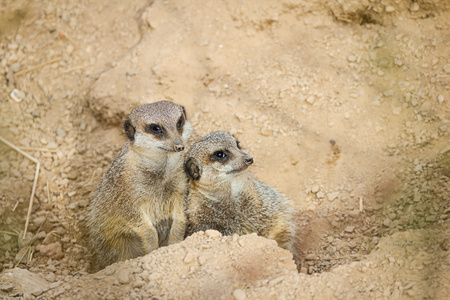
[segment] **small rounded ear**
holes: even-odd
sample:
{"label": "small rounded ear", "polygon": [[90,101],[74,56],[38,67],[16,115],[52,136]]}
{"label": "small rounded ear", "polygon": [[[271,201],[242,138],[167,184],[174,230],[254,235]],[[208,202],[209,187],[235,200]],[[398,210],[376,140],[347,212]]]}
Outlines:
{"label": "small rounded ear", "polygon": [[182,111],[184,115],[185,119],[187,119],[187,116],[186,111],[184,106],[180,106],[182,107]]}
{"label": "small rounded ear", "polygon": [[187,173],[192,179],[197,181],[198,180],[200,179],[202,173],[202,169],[200,165],[194,158],[190,158],[186,161],[185,165],[185,169]]}
{"label": "small rounded ear", "polygon": [[134,137],[136,130],[135,128],[131,123],[130,119],[127,119],[124,123],[124,130],[126,135],[130,141],[134,141]]}

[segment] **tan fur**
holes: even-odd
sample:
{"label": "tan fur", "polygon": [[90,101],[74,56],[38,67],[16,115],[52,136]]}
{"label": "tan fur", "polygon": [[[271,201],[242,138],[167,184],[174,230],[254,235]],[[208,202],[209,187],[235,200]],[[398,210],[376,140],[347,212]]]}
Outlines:
{"label": "tan fur", "polygon": [[[188,224],[187,229],[187,236],[197,231],[211,229],[219,230],[224,235],[256,233],[261,236],[277,241],[280,247],[293,252],[292,246],[293,228],[292,213],[284,196],[271,187],[254,179],[246,168],[254,161],[246,151],[240,148],[235,137],[225,132],[216,132],[206,137],[192,146],[188,152],[185,168],[191,178],[187,209]],[[217,158],[218,152],[226,153],[226,158],[222,159]]]}
{"label": "tan fur", "polygon": [[[185,233],[186,219],[184,211],[188,188],[188,179],[183,169],[184,157],[184,145],[192,130],[186,119],[184,108],[170,101],[162,101],[140,106],[134,110],[124,124],[125,132],[129,140],[114,160],[100,182],[95,196],[90,203],[87,224],[89,240],[97,258],[100,269],[114,262],[142,256],[162,246],[182,241]],[[157,133],[155,125],[163,131]]]}

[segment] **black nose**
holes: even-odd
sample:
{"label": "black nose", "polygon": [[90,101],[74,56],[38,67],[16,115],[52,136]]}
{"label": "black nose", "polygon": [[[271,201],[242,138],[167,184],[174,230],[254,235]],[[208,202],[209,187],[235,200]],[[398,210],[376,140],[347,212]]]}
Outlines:
{"label": "black nose", "polygon": [[179,145],[175,144],[174,146],[174,150],[177,152],[179,152],[184,150],[184,145]]}
{"label": "black nose", "polygon": [[247,165],[251,165],[253,162],[253,158],[251,157],[246,159],[245,158],[245,162]]}

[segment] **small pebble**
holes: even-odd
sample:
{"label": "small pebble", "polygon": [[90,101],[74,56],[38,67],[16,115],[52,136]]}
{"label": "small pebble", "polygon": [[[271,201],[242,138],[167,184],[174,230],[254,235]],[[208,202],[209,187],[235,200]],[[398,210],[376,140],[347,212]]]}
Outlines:
{"label": "small pebble", "polygon": [[39,226],[43,224],[47,218],[45,217],[47,216],[40,216],[33,219],[33,224],[37,226]]}
{"label": "small pebble", "polygon": [[386,97],[392,96],[394,93],[394,91],[392,90],[387,90],[383,92],[383,95]]}
{"label": "small pebble", "polygon": [[46,236],[47,235],[46,232],[42,231],[41,231],[35,235],[32,239],[31,243],[35,243],[34,242],[39,240],[43,240]]}
{"label": "small pebble", "polygon": [[56,149],[58,147],[57,143],[53,142],[49,142],[47,146],[48,149]]}
{"label": "small pebble", "polygon": [[50,274],[49,272],[45,278],[46,280],[52,283],[55,281],[56,277],[56,275],[52,272],[50,272]]}
{"label": "small pebble", "polygon": [[204,265],[206,262],[206,258],[204,256],[200,256],[199,258],[198,256],[198,262],[200,265]]}
{"label": "small pebble", "polygon": [[51,244],[56,242],[57,238],[56,234],[53,232],[51,232],[47,234],[42,243],[44,245],[46,245]]}
{"label": "small pebble", "polygon": [[233,297],[237,300],[242,300],[246,299],[246,294],[244,290],[240,289],[237,289],[233,291]]}
{"label": "small pebble", "polygon": [[394,59],[394,64],[397,66],[401,67],[403,65],[403,61],[399,59]]}
{"label": "small pebble", "polygon": [[420,8],[419,4],[417,2],[413,2],[410,6],[410,11],[413,12],[417,12]]}
{"label": "small pebble", "polygon": [[261,130],[261,134],[264,136],[270,136],[271,134],[270,130],[266,128],[262,128]]}
{"label": "small pebble", "polygon": [[78,176],[78,175],[76,171],[73,171],[67,174],[67,178],[71,180],[76,180]]}
{"label": "small pebble", "polygon": [[22,263],[26,263],[28,259],[29,251],[28,252],[29,248],[27,247],[23,247],[25,248],[20,249],[18,253],[16,255],[14,259],[15,264],[16,263],[20,262]]}
{"label": "small pebble", "polygon": [[386,12],[394,12],[395,10],[396,9],[392,6],[387,6],[386,8]]}
{"label": "small pebble", "polygon": [[205,231],[205,235],[208,237],[217,238],[222,236],[222,234],[218,231],[209,229]]}
{"label": "small pebble", "polygon": [[184,263],[188,264],[194,261],[195,257],[191,252],[188,252],[185,257],[183,261],[184,261]]}
{"label": "small pebble", "polygon": [[14,63],[10,66],[10,70],[14,73],[15,73],[19,72],[21,67],[20,63]]}
{"label": "small pebble", "polygon": [[32,291],[31,294],[36,297],[37,297],[43,293],[43,290],[42,289],[39,289]]}
{"label": "small pebble", "polygon": [[402,109],[401,107],[396,107],[398,108],[393,109],[393,114],[395,115],[399,115],[401,113]]}
{"label": "small pebble", "polygon": [[54,243],[46,245],[39,245],[37,248],[41,253],[53,259],[61,260],[64,256],[64,254],[62,251],[62,247],[61,243],[57,242]]}
{"label": "small pebble", "polygon": [[10,284],[6,285],[0,286],[0,290],[4,292],[8,293],[12,291],[14,287],[12,284]]}
{"label": "small pebble", "polygon": [[24,239],[23,236],[23,232],[22,230],[19,234],[18,239],[18,244],[19,248],[21,248],[25,247],[29,245],[32,239],[32,233],[28,231]]}
{"label": "small pebble", "polygon": [[143,280],[139,279],[137,279],[133,284],[133,288],[140,288],[144,286],[145,282]]}
{"label": "small pebble", "polygon": [[14,89],[10,94],[11,98],[14,100],[19,103],[23,100],[25,96],[24,92],[20,91],[16,89]]}
{"label": "small pebble", "polygon": [[450,74],[450,64],[448,64],[444,66],[443,69],[445,73]]}
{"label": "small pebble", "polygon": [[355,226],[347,226],[344,230],[345,232],[350,233],[351,233],[355,230]]}
{"label": "small pebble", "polygon": [[309,253],[311,254],[307,254],[305,257],[305,260],[307,261],[311,261],[319,259],[318,258],[315,254]]}
{"label": "small pebble", "polygon": [[62,128],[57,128],[56,132],[57,136],[62,137],[66,136],[66,134],[65,130],[61,129]]}
{"label": "small pebble", "polygon": [[315,193],[319,192],[320,188],[320,186],[316,184],[317,185],[313,185],[311,189],[312,194],[313,193]]}
{"label": "small pebble", "polygon": [[118,274],[118,279],[119,283],[124,285],[129,283],[130,282],[128,274],[129,273],[124,270],[119,273]]}
{"label": "small pebble", "polygon": [[339,192],[332,192],[334,193],[329,193],[327,196],[328,200],[331,201],[335,200],[339,195]]}

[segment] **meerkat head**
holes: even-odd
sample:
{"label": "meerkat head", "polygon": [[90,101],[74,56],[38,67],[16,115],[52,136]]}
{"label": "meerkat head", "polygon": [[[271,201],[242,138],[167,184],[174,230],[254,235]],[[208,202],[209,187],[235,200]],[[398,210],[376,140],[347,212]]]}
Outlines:
{"label": "meerkat head", "polygon": [[216,132],[207,136],[192,146],[188,151],[185,166],[186,171],[191,178],[195,181],[201,181],[203,176],[208,178],[204,180],[229,179],[245,172],[249,165],[253,164],[253,159],[245,150],[241,149],[239,142],[234,136],[226,132]]}
{"label": "meerkat head", "polygon": [[192,127],[186,118],[186,112],[184,107],[170,101],[160,101],[154,103],[142,105],[133,110],[129,117],[124,123],[124,127],[125,133],[131,144],[134,148],[144,152],[150,152],[154,153],[163,152],[179,152],[185,150],[185,143],[189,137],[192,131]]}

